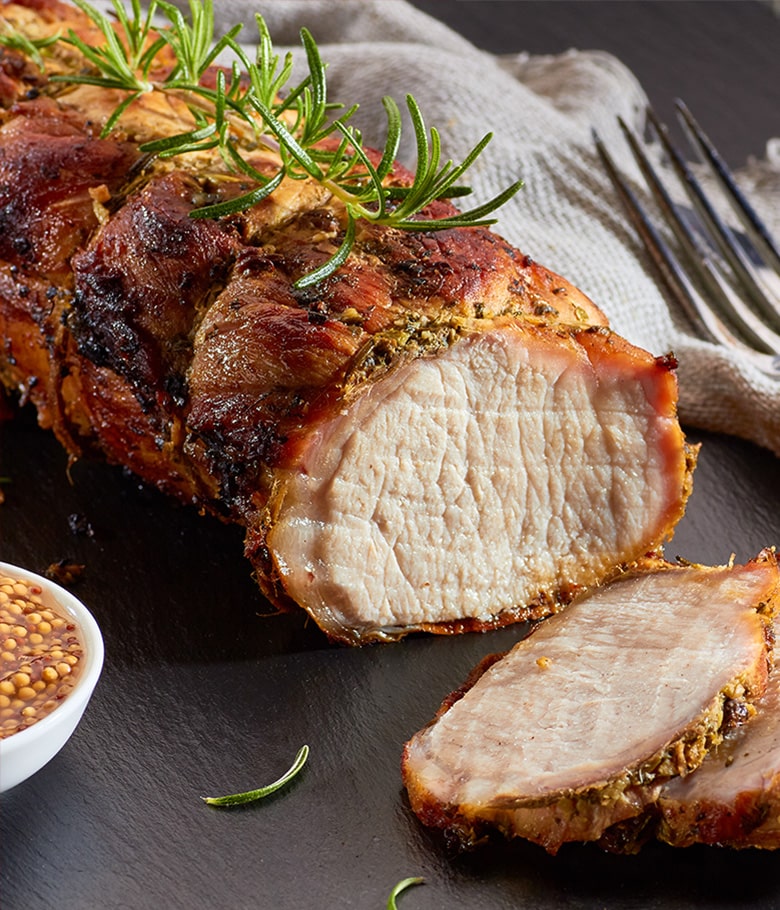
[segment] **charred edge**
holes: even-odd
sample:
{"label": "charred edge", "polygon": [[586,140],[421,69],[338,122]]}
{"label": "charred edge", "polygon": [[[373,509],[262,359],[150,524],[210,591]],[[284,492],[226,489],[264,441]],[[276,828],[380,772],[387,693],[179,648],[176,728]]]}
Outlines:
{"label": "charred edge", "polygon": [[248,521],[244,542],[244,555],[253,566],[253,576],[262,594],[274,607],[283,612],[297,612],[301,608],[286,592],[267,543],[267,535],[276,521],[284,497],[282,484],[276,479],[271,486],[270,492],[265,506]]}
{"label": "charred edge", "polygon": [[637,854],[645,844],[654,839],[661,816],[660,810],[652,804],[644,813],[611,826],[605,831],[597,841],[597,845],[606,852],[615,854],[626,855]]}
{"label": "charred edge", "polygon": [[672,352],[669,352],[656,358],[655,363],[661,368],[667,371],[672,372],[676,371],[678,367],[678,361],[676,357]]}
{"label": "charred edge", "polygon": [[[746,792],[738,795],[732,807],[706,801],[697,803],[690,812],[674,813],[669,817],[663,812],[659,818],[654,833],[658,840],[675,847],[681,847],[699,844],[726,846],[734,848],[759,847],[764,846],[759,831],[771,818],[774,811],[771,801],[757,801],[752,793]],[[775,838],[771,838],[772,846],[776,846]]]}
{"label": "charred edge", "polygon": [[83,448],[72,431],[63,394],[64,385],[62,378],[71,371],[67,356],[67,352],[70,335],[66,324],[67,307],[63,306],[61,318],[57,320],[57,327],[54,338],[48,342],[51,366],[48,375],[47,398],[52,408],[52,430],[69,454],[69,466],[83,455]]}

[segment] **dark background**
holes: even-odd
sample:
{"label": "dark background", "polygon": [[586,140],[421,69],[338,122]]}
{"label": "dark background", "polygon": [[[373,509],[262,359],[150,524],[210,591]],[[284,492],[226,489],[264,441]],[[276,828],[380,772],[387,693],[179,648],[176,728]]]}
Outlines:
{"label": "dark background", "polygon": [[[779,860],[771,853],[649,847],[637,857],[613,857],[589,846],[567,845],[555,859],[529,844],[494,844],[468,856],[453,855],[438,835],[423,829],[409,811],[398,775],[401,747],[484,654],[507,647],[523,633],[521,628],[455,638],[412,637],[399,644],[353,649],[332,646],[301,614],[273,617],[259,595],[241,553],[241,534],[143,488],[120,470],[81,462],[70,469],[59,446],[26,412],[0,425],[0,474],[11,477],[0,512],[0,558],[39,571],[62,557],[85,564],[85,576],[74,590],[91,607],[103,630],[107,652],[105,670],[83,722],[65,749],[42,772],[0,798],[0,905],[6,910],[108,908],[383,908],[393,884],[409,875],[422,875],[427,883],[402,895],[398,906],[412,910],[528,908],[780,908]],[[762,152],[767,138],[780,133],[780,22],[766,6],[750,2],[460,2],[417,0],[417,5],[460,28],[478,44],[498,52],[554,53],[573,47],[612,50],[636,72],[664,117],[670,118],[672,98],[684,96],[733,165]],[[726,436],[689,430],[691,438],[704,444],[689,510],[667,552],[705,563],[750,558],[763,546],[780,543],[780,462],[770,453]],[[262,804],[231,811],[210,810],[198,798],[271,782],[287,767],[304,741],[312,747],[310,761],[294,785]],[[73,534],[70,515],[87,518],[93,534]]]}

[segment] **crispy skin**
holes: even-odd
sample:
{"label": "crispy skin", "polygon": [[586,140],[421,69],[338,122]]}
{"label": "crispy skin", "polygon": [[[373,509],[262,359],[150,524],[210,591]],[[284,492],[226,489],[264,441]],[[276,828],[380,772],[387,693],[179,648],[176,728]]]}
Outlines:
{"label": "crispy skin", "polygon": [[[329,610],[303,603],[330,634],[347,642],[400,636],[412,628],[447,631],[495,625],[555,610],[583,586],[600,581],[620,564],[669,537],[685,506],[693,463],[676,420],[674,364],[637,350],[608,331],[605,316],[584,294],[485,228],[410,233],[360,222],[354,251],[338,273],[310,290],[295,290],[294,280],[323,263],[341,244],[347,222],[343,205],[315,182],[287,180],[274,194],[248,211],[217,221],[190,218],[195,207],[232,198],[252,185],[228,171],[216,151],[151,162],[138,151],[143,141],[188,130],[194,125],[185,106],[171,95],[145,94],[125,111],[118,130],[103,140],[99,132],[122,96],[91,86],[61,88],[48,75],[83,65],[72,48],[56,44],[44,74],[12,49],[0,55],[0,189],[4,202],[0,243],[0,382],[36,405],[42,426],[51,427],[72,456],[94,455],[130,468],[147,482],[247,529],[246,549],[264,591],[282,606],[302,599],[287,590],[280,558],[269,543],[269,533],[286,506],[281,492],[332,428],[364,413],[360,401],[380,400],[382,386],[402,374],[411,382],[439,357],[454,364],[468,383],[478,374],[462,356],[476,336],[497,339],[478,348],[493,356],[502,345],[516,349],[515,359],[556,347],[595,396],[625,380],[622,408],[629,419],[637,397],[642,403],[625,452],[666,467],[653,481],[661,501],[645,519],[637,486],[619,513],[636,515],[629,544],[606,547],[595,568],[557,567],[529,591],[465,605],[457,591],[444,615],[422,612],[399,625],[371,615],[371,603],[353,631],[351,618],[330,622]],[[30,36],[41,38],[67,26],[96,44],[94,29],[78,11],[56,0],[2,3],[2,16]],[[613,463],[613,443],[599,430],[603,445],[589,456],[596,470]],[[412,454],[417,441],[398,432],[383,458]],[[270,174],[276,167],[271,151],[252,151],[253,167]],[[455,208],[443,200],[424,213],[429,218],[447,217]],[[396,165],[388,180],[408,184],[411,174]],[[512,413],[523,404],[511,395],[502,404]],[[478,435],[492,426],[489,414],[476,427]],[[430,408],[423,415],[432,427],[438,419]],[[371,574],[374,567],[362,563],[356,571]],[[614,522],[609,509],[596,520]],[[604,542],[586,535],[597,550]]]}
{"label": "crispy skin", "polygon": [[766,689],[770,656],[768,626],[779,591],[777,563],[769,553],[744,566],[709,568],[695,566],[679,567],[649,559],[616,581],[542,623],[504,657],[479,668],[466,687],[447,699],[434,720],[405,745],[402,772],[412,809],[425,824],[441,828],[470,845],[491,830],[529,839],[554,854],[567,841],[598,841],[610,846],[603,834],[628,823],[628,830],[653,810],[666,780],[695,771],[739,709],[747,712]]}

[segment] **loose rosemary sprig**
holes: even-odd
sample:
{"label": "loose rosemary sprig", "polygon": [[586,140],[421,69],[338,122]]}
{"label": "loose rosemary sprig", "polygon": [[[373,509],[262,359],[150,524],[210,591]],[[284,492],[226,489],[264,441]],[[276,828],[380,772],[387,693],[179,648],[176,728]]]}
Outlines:
{"label": "loose rosemary sprig", "polygon": [[[113,130],[128,106],[147,92],[170,92],[185,102],[194,120],[194,129],[142,145],[140,150],[163,158],[216,148],[230,171],[250,177],[257,187],[228,201],[194,209],[193,218],[218,218],[242,211],[274,192],[284,179],[315,179],[345,205],[347,223],[339,249],[324,265],[299,279],[297,287],[312,285],[333,274],[347,258],[355,242],[357,221],[363,220],[404,230],[434,230],[495,224],[493,213],[522,188],[519,180],[487,203],[442,219],[421,218],[421,213],[435,200],[465,195],[472,191],[458,182],[493,138],[488,132],[460,164],[442,160],[441,137],[435,127],[428,130],[416,100],[407,94],[406,104],[415,134],[417,161],[410,187],[397,187],[388,183],[401,141],[402,117],[397,103],[388,96],[382,100],[387,121],[386,138],[379,163],[374,164],[360,131],[350,123],[358,106],[346,107],[328,100],[326,69],[315,40],[306,28],[299,32],[309,72],[298,84],[291,85],[292,56],[289,51],[283,60],[276,54],[264,18],[256,14],[258,37],[254,60],[236,40],[242,25],[237,25],[215,41],[213,0],[189,0],[189,18],[166,0],[151,0],[144,12],[140,0],[130,0],[130,10],[119,0],[112,0],[116,22],[83,0],[73,0],[103,35],[103,44],[88,44],[72,30],[59,39],[79,49],[92,72],[54,75],[53,80],[102,86],[127,93],[105,123],[104,136]],[[263,147],[278,154],[279,169],[271,176],[259,172],[251,163],[252,153]],[[204,80],[205,73],[220,58],[217,80]],[[155,29],[155,17],[165,21]]]}
{"label": "loose rosemary sprig", "polygon": [[399,895],[408,888],[412,886],[424,883],[424,879],[420,877],[409,877],[398,882],[394,887],[389,897],[386,910],[397,910],[397,905],[396,900]]}
{"label": "loose rosemary sprig", "polygon": [[260,800],[279,790],[300,772],[307,760],[309,752],[309,746],[304,744],[298,752],[292,765],[281,777],[269,785],[253,790],[216,797],[200,797],[206,804],[219,807],[230,807]]}

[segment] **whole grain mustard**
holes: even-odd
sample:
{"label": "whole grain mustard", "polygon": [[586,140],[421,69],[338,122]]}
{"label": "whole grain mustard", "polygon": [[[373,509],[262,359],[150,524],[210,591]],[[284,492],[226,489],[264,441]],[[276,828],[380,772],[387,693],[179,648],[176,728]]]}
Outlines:
{"label": "whole grain mustard", "polygon": [[83,649],[75,622],[71,618],[61,615],[44,602],[41,588],[34,583],[0,574],[0,738],[4,738],[30,726],[54,710],[74,686],[83,661]]}

